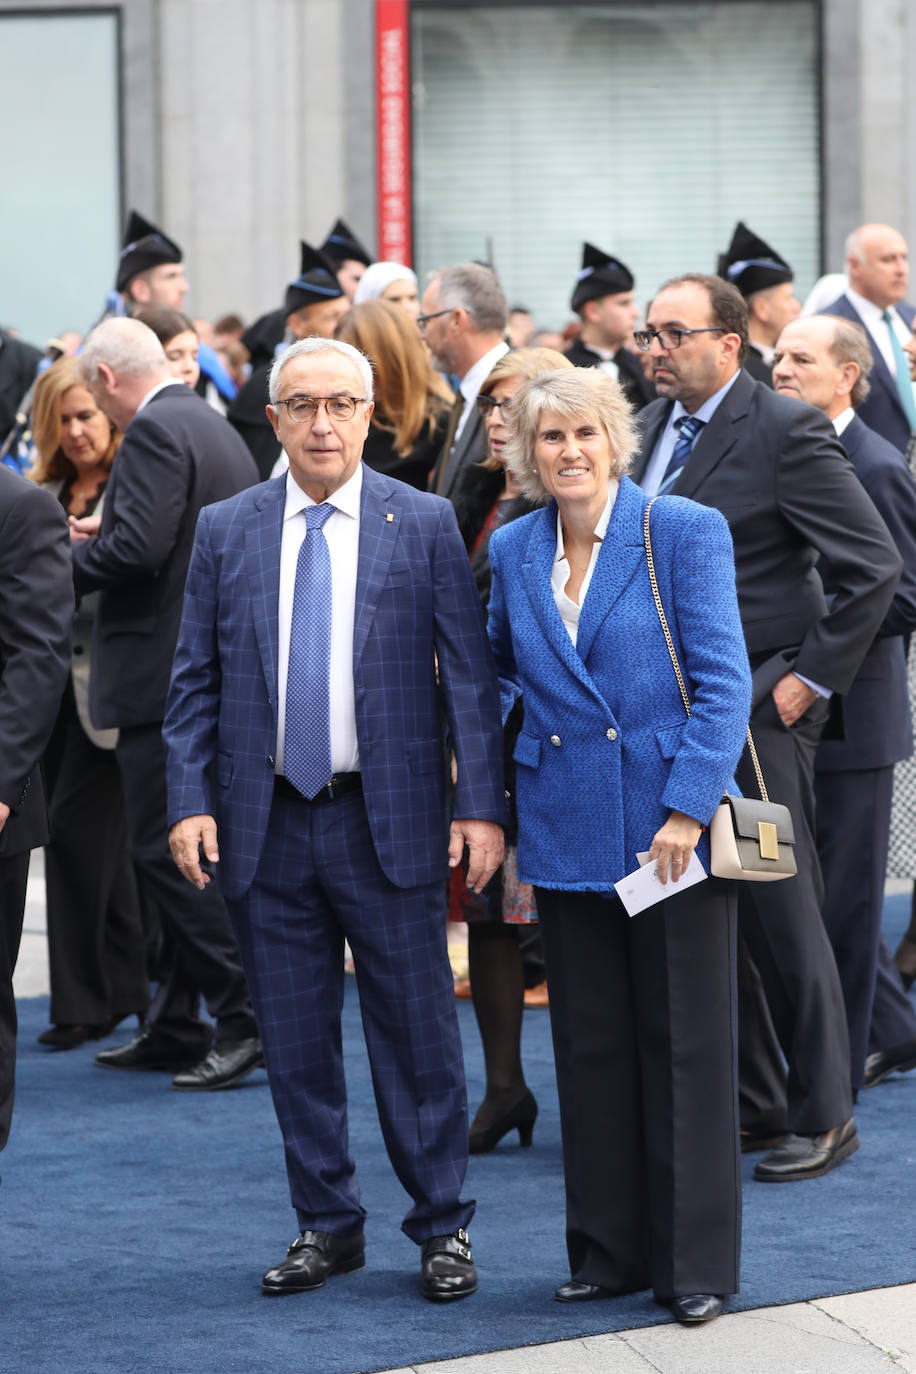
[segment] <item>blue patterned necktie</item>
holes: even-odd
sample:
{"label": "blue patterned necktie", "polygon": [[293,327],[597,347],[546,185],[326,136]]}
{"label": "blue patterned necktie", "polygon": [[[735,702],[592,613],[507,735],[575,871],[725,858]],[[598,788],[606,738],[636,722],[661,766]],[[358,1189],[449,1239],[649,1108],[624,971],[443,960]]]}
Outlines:
{"label": "blue patterned necktie", "polygon": [[888,329],[895,361],[896,381],[899,396],[911,430],[916,429],[916,401],[912,382],[910,376],[908,360],[896,332],[890,310],[884,310],[882,317]]}
{"label": "blue patterned necktie", "polygon": [[325,503],[304,508],[307,530],[298,554],[292,615],[287,686],[284,749],[284,775],[306,797],[311,799],[329,783],[332,775],[330,741],[330,661],[332,602],[332,580],[330,554],[323,526],[335,509],[333,505]]}
{"label": "blue patterned necktie", "polygon": [[682,416],[674,422],[679,435],[659,488],[659,492],[675,480],[685,463],[697,436],[705,422],[693,416]]}

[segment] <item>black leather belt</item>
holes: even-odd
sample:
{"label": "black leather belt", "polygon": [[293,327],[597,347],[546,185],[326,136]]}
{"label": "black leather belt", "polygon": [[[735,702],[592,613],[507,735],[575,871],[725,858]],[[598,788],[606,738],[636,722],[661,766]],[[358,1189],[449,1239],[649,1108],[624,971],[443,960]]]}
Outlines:
{"label": "black leather belt", "polygon": [[360,771],[334,775],[328,784],[311,799],[305,798],[293,784],[284,776],[279,774],[275,776],[274,793],[287,799],[309,804],[322,804],[335,800],[348,793],[362,789],[362,781]]}

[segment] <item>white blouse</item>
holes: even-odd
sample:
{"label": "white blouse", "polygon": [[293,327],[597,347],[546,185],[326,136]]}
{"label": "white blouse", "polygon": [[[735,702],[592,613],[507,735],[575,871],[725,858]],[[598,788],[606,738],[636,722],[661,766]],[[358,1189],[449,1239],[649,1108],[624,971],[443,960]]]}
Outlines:
{"label": "white blouse", "polygon": [[556,553],[551,575],[551,588],[558,611],[575,647],[581,608],[588,590],[602,542],[605,536],[619,485],[616,478],[609,482],[608,498],[594,530],[596,541],[593,545],[588,567],[585,573],[580,591],[580,600],[578,604],[566,594],[565,588],[570,576],[570,568],[565,553],[560,511],[557,512],[557,532]]}

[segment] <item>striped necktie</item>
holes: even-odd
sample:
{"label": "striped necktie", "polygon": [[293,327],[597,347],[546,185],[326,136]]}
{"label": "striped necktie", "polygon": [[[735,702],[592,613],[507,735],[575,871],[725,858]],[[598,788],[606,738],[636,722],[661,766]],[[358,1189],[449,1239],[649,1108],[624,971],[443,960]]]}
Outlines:
{"label": "striped necktie", "polygon": [[678,431],[679,435],[658,491],[660,492],[675,481],[684,465],[697,437],[705,422],[694,416],[681,416],[675,422],[675,427]]}
{"label": "striped necktie", "polygon": [[897,390],[911,430],[916,429],[916,400],[914,396],[913,384],[910,377],[909,362],[897,335],[890,310],[886,309],[882,312],[882,317],[888,329],[895,362]]}
{"label": "striped necktie", "polygon": [[288,779],[305,797],[311,799],[330,782],[332,775],[330,737],[330,659],[332,604],[332,579],[329,547],[322,527],[335,510],[333,505],[324,503],[305,508],[307,531],[298,554],[292,614],[286,699],[283,772]]}

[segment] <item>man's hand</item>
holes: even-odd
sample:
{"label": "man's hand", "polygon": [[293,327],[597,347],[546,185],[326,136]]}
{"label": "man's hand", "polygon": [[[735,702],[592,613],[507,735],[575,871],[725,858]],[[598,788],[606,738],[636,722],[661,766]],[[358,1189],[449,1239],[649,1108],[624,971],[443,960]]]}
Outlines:
{"label": "man's hand", "polygon": [[494,822],[478,819],[455,819],[451,822],[448,855],[449,868],[455,868],[461,861],[466,843],[469,857],[466,885],[469,890],[479,894],[503,861],[505,853],[504,833],[502,827]]}
{"label": "man's hand", "polygon": [[72,516],[68,516],[71,542],[80,542],[98,534],[101,526],[101,515],[92,515],[79,519]]}
{"label": "man's hand", "polygon": [[795,674],[790,672],[778,681],[772,689],[773,699],[782,722],[787,728],[792,726],[800,717],[817,699],[817,694]]}
{"label": "man's hand", "polygon": [[675,884],[685,871],[702,832],[701,824],[684,813],[672,811],[667,821],[654,836],[649,853],[649,861],[655,860],[657,874],[661,883],[666,885],[670,871],[671,882]]}
{"label": "man's hand", "polygon": [[198,849],[202,846],[206,859],[213,863],[218,862],[217,827],[214,818],[209,815],[194,815],[176,822],[169,831],[169,843],[173,859],[183,876],[197,888],[201,890],[210,882],[210,876],[201,869]]}
{"label": "man's hand", "polygon": [[0,831],[1,833],[10,814],[10,808],[7,804],[0,802]]}

